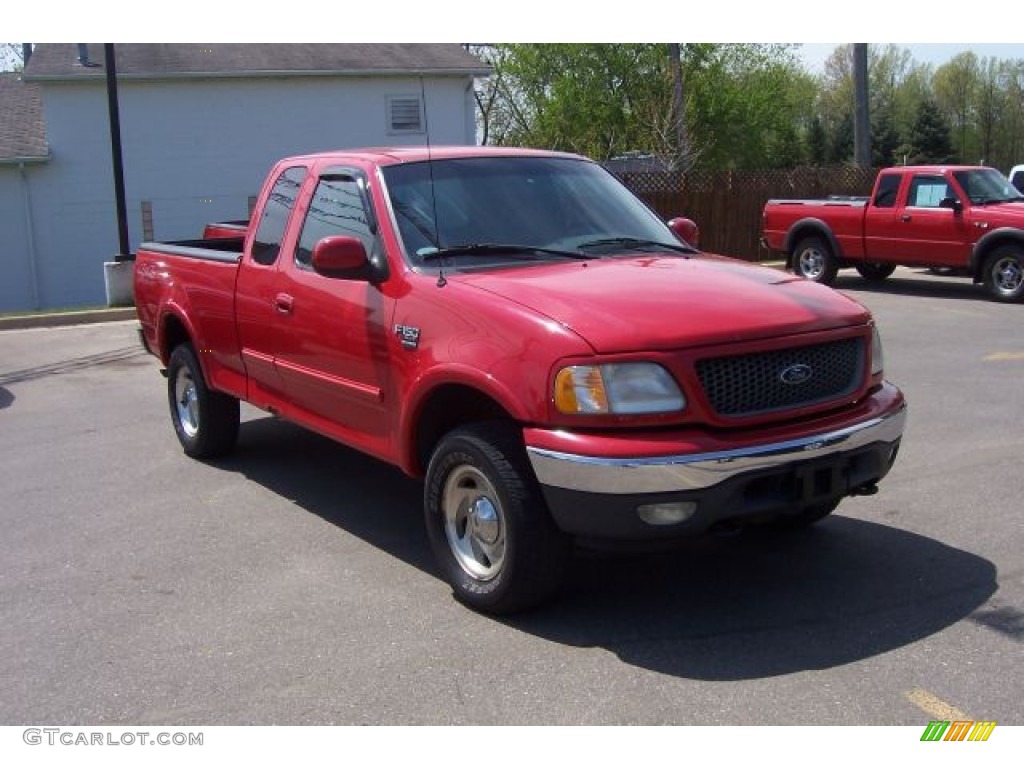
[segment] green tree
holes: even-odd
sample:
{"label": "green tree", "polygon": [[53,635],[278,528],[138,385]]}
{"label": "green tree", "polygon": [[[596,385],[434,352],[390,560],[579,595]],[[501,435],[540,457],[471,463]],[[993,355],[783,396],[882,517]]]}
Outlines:
{"label": "green tree", "polygon": [[897,148],[901,145],[901,140],[895,126],[891,107],[888,103],[880,105],[871,111],[872,152],[872,164],[877,167],[882,167],[892,165],[896,162],[895,157]]}
{"label": "green tree", "polygon": [[935,71],[934,88],[937,104],[947,117],[957,138],[957,147],[960,158],[973,157],[977,152],[976,130],[977,95],[979,90],[980,70],[978,58],[973,52],[966,52],[958,55]]}
{"label": "green tree", "polygon": [[1006,118],[1008,104],[1005,71],[995,58],[985,58],[980,61],[976,97],[976,110],[977,118],[976,125],[980,152],[979,163],[993,163],[997,154],[996,138],[997,128]]}
{"label": "green tree", "polygon": [[911,135],[911,145],[915,154],[911,159],[911,163],[948,163],[956,161],[948,124],[940,109],[934,100],[926,99],[921,102]]}
{"label": "green tree", "polygon": [[792,142],[784,143],[780,137],[798,135],[813,113],[814,81],[798,67],[792,45],[680,44],[688,149],[681,153],[672,107],[672,78],[665,44],[512,44],[494,46],[487,59],[496,71],[480,109],[486,112],[488,142],[570,150],[602,160],[631,150],[653,154],[685,167],[696,164],[711,167],[753,167],[792,162]]}
{"label": "green tree", "polygon": [[854,129],[852,112],[847,111],[840,117],[839,122],[833,133],[830,148],[829,161],[833,163],[846,163],[852,161],[854,148]]}
{"label": "green tree", "polygon": [[819,116],[815,115],[812,119],[809,126],[807,134],[807,156],[810,163],[815,166],[820,166],[825,165],[828,156],[827,139],[823,124]]}

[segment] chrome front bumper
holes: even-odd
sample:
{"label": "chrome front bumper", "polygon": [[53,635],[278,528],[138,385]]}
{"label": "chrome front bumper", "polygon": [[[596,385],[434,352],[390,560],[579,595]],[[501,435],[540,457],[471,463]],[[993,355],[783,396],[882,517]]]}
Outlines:
{"label": "chrome front bumper", "polygon": [[527,452],[537,478],[543,486],[578,492],[613,495],[634,495],[705,490],[746,473],[768,470],[796,462],[819,460],[837,454],[853,451],[875,443],[894,444],[902,437],[906,418],[906,408],[904,404],[892,412],[846,428],[789,441],[753,446],[723,452],[622,459],[576,455],[527,446]]}

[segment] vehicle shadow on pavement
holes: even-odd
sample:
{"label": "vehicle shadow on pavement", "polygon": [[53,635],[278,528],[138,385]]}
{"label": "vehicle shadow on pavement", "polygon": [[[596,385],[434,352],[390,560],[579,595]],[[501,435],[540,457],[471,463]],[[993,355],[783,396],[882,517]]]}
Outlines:
{"label": "vehicle shadow on pavement", "polygon": [[[644,554],[576,553],[564,589],[549,603],[531,612],[499,620],[509,627],[560,644],[578,647],[604,647],[629,664],[675,676],[707,680],[743,680],[842,665],[894,650],[945,629],[975,612],[997,589],[995,565],[984,559],[927,537],[881,524],[848,518],[839,513],[810,530],[787,535],[752,532],[691,542],[676,550]],[[284,421],[265,417],[245,422],[236,453],[216,465],[237,472],[330,523],[435,578],[439,578],[422,523],[422,485],[392,467]]]}
{"label": "vehicle shadow on pavement", "polygon": [[0,386],[0,410],[7,408],[13,403],[15,398],[12,392],[7,388]]}
{"label": "vehicle shadow on pavement", "polygon": [[422,484],[405,476],[399,469],[285,421],[269,416],[243,422],[237,447],[230,456],[215,463],[220,468],[237,472],[328,522],[426,572],[434,573],[433,561],[422,520]]}
{"label": "vehicle shadow on pavement", "polygon": [[928,270],[915,270],[909,272],[902,270],[882,281],[868,281],[860,277],[854,272],[841,272],[837,277],[833,286],[836,290],[845,291],[925,297],[942,299],[978,301],[990,304],[994,303],[982,285],[975,285],[970,277],[939,277],[931,275]]}
{"label": "vehicle shadow on pavement", "polygon": [[523,631],[567,645],[606,648],[627,663],[674,676],[705,680],[745,680],[839,666],[897,649],[943,630],[976,611],[997,589],[995,565],[983,558],[919,535],[885,525],[847,518],[838,513],[812,529],[787,535],[750,532],[729,538],[693,542],[680,551],[628,557],[596,554],[577,558],[571,579],[560,600],[545,610],[508,622]]}

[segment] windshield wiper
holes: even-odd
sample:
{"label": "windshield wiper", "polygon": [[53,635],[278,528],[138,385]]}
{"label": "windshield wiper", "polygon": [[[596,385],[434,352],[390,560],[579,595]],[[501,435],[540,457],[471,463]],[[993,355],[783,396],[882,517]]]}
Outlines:
{"label": "windshield wiper", "polygon": [[420,249],[417,254],[423,262],[428,262],[454,256],[469,255],[508,255],[522,259],[535,260],[534,254],[545,254],[574,259],[587,260],[596,258],[580,252],[548,248],[524,244],[480,243],[474,243],[435,249],[431,248]]}
{"label": "windshield wiper", "polygon": [[681,244],[670,244],[652,240],[630,237],[610,237],[581,242],[577,247],[582,249],[591,247],[614,246],[641,249],[653,247],[683,253],[698,253],[697,249]]}

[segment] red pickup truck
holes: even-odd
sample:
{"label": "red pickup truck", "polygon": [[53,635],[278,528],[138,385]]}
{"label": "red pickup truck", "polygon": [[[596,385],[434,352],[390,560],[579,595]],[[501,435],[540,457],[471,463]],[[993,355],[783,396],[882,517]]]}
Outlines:
{"label": "red pickup truck", "polygon": [[769,200],[763,211],[762,243],[769,249],[785,255],[793,272],[811,280],[832,285],[839,268],[853,266],[867,280],[881,280],[891,275],[897,264],[949,269],[973,276],[975,283],[984,283],[991,297],[1000,301],[1020,301],[1024,295],[1024,197],[996,169],[971,166],[916,166],[885,169],[879,173],[870,198],[831,198],[823,200]]}
{"label": "red pickup truck", "polygon": [[897,457],[905,419],[904,396],[883,378],[881,345],[867,309],[827,287],[773,270],[698,252],[684,241],[696,228],[686,219],[665,224],[599,165],[578,156],[529,150],[431,147],[350,151],[289,158],[273,167],[244,236],[141,245],[135,260],[135,292],[144,343],[165,365],[171,422],[186,454],[203,460],[230,451],[239,432],[239,400],[244,400],[423,477],[425,521],[433,551],[457,598],[475,609],[501,614],[534,605],[552,593],[571,560],[571,545],[650,544],[753,524],[793,529],[823,519],[847,495],[872,494]]}

